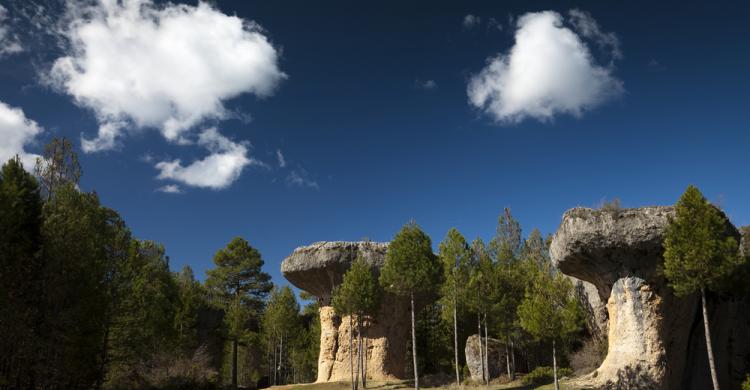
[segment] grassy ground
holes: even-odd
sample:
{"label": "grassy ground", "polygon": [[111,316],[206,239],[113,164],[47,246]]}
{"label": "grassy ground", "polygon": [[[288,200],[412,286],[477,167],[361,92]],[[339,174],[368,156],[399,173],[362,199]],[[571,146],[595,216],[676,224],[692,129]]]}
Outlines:
{"label": "grassy ground", "polygon": [[[554,390],[554,384],[539,386],[524,385],[520,379],[512,382],[503,384],[490,384],[490,386],[476,385],[465,385],[460,389],[471,390],[531,390],[535,389],[544,390]],[[302,384],[279,386],[275,386],[270,389],[276,390],[351,390],[350,382],[332,382],[330,383]],[[392,382],[368,382],[367,390],[401,390],[412,389],[411,382],[403,382],[396,381]],[[458,390],[454,384],[449,386],[431,387],[420,386],[420,389],[431,390]],[[574,388],[569,386],[564,382],[560,382],[560,390],[574,390]]]}

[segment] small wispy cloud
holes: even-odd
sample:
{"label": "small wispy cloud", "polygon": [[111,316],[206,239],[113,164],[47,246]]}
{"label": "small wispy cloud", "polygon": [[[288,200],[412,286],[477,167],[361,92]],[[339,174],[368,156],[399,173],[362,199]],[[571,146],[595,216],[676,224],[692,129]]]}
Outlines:
{"label": "small wispy cloud", "polygon": [[19,37],[16,34],[12,33],[8,25],[9,19],[7,9],[0,4],[0,57],[7,55],[18,53],[24,51],[24,49],[21,45]]}
{"label": "small wispy cloud", "polygon": [[437,82],[431,79],[427,80],[416,79],[414,83],[414,85],[417,89],[428,90],[433,90],[437,88],[438,86]]}
{"label": "small wispy cloud", "polygon": [[284,156],[280,149],[277,149],[276,152],[277,161],[280,168],[282,168],[286,167],[287,164]]}
{"label": "small wispy cloud", "polygon": [[462,26],[466,29],[471,29],[477,26],[481,23],[481,18],[478,16],[472,14],[468,14],[463,18],[462,22]]}
{"label": "small wispy cloud", "polygon": [[173,194],[178,194],[182,193],[182,192],[181,188],[177,185],[173,184],[169,184],[158,188],[155,190],[158,192]]}
{"label": "small wispy cloud", "polygon": [[312,188],[319,189],[319,186],[317,182],[309,177],[309,175],[304,169],[300,168],[298,169],[292,170],[286,178],[287,185],[291,186],[295,186]]}

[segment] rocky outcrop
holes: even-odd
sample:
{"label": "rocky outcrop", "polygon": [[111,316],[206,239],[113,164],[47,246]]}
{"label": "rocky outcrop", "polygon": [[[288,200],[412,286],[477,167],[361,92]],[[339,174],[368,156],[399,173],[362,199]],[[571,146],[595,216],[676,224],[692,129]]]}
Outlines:
{"label": "rocky outcrop", "polygon": [[[698,297],[676,298],[658,271],[663,261],[663,236],[669,218],[674,212],[671,207],[645,207],[636,209],[613,210],[573,209],[564,214],[562,222],[551,243],[550,252],[553,260],[563,273],[590,283],[595,287],[601,300],[606,301],[608,342],[608,353],[600,368],[577,382],[580,387],[659,389],[702,389],[710,387],[709,372],[705,357],[705,346]],[[748,327],[748,299],[712,297],[710,302],[715,354],[719,363],[720,382],[723,388],[738,388],[742,372],[746,372],[750,354]],[[729,225],[727,230],[737,235],[736,229]]]}
{"label": "rocky outcrop", "polygon": [[[282,262],[281,270],[285,277],[295,286],[316,296],[320,300],[321,339],[317,382],[348,381],[350,377],[349,355],[349,335],[351,331],[348,317],[340,318],[330,305],[331,294],[334,288],[342,282],[343,276],[357,256],[361,256],[378,271],[383,264],[388,247],[388,243],[358,242],[319,242],[311,245],[298,248]],[[410,326],[406,302],[386,293],[379,313],[366,331],[367,375],[370,380],[384,380],[401,379],[405,378],[406,350]],[[352,352],[357,355],[357,349]]]}
{"label": "rocky outcrop", "polygon": [[574,287],[576,296],[584,312],[586,327],[593,340],[602,345],[606,344],[607,340],[608,326],[608,315],[606,305],[606,299],[602,299],[597,288],[591,283],[576,278],[571,276],[567,276],[572,282]]}
{"label": "rocky outcrop", "polygon": [[[488,338],[487,348],[488,352],[487,362],[489,378],[495,378],[506,372],[506,351],[505,344],[498,340],[492,338]],[[472,380],[476,382],[482,382],[482,362],[480,352],[480,341],[479,335],[475,334],[468,337],[466,341],[465,352],[466,361]]]}

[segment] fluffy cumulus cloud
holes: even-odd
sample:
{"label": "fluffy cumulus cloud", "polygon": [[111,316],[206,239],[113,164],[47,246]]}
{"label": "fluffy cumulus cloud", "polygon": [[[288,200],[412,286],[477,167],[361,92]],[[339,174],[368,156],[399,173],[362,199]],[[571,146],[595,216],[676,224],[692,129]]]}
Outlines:
{"label": "fluffy cumulus cloud", "polygon": [[37,155],[26,152],[24,148],[34,141],[35,137],[44,130],[35,122],[27,118],[24,113],[20,108],[13,108],[0,101],[0,165],[17,155],[18,155],[27,170],[31,170],[34,167]]}
{"label": "fluffy cumulus cloud", "polygon": [[287,76],[278,69],[278,53],[258,25],[235,16],[226,15],[207,3],[200,2],[197,6],[170,4],[158,7],[150,0],[101,0],[93,6],[71,10],[70,21],[64,30],[69,46],[66,54],[55,61],[49,75],[51,84],[73,97],[78,104],[94,111],[100,124],[98,135],[93,139],[84,139],[82,143],[85,153],[115,148],[126,128],[158,128],[167,140],[180,143],[190,143],[189,131],[205,120],[227,118],[230,114],[224,106],[226,100],[244,93],[266,96],[271,94],[279,82]]}
{"label": "fluffy cumulus cloud", "polygon": [[518,19],[514,46],[508,51],[488,60],[487,65],[470,79],[467,90],[470,104],[482,110],[499,122],[514,123],[527,118],[535,118],[542,121],[548,121],[558,114],[567,114],[578,116],[623,92],[623,83],[613,75],[613,65],[602,66],[597,63],[583,38],[589,38],[601,45],[606,45],[612,50],[612,56],[621,56],[616,36],[603,33],[590,15],[577,11],[571,14],[569,22],[574,29],[566,27],[562,16],[556,12],[547,11],[523,15]]}
{"label": "fluffy cumulus cloud", "polygon": [[10,19],[6,8],[0,5],[0,57],[11,54],[17,53],[23,51],[23,48],[17,35],[12,32],[9,23]]}
{"label": "fluffy cumulus cloud", "polygon": [[248,145],[244,143],[237,143],[220,134],[214,127],[202,132],[198,138],[198,145],[205,147],[211,153],[204,158],[193,162],[188,165],[183,165],[180,159],[159,162],[155,166],[160,172],[157,177],[159,179],[176,181],[190,186],[214,189],[224,189],[238,179],[244,168],[250,165],[262,165],[264,164],[248,156]]}

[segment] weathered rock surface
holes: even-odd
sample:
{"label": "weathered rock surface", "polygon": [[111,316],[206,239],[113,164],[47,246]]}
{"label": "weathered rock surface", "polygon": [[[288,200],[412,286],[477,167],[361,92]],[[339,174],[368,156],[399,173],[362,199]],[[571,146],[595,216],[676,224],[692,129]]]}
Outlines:
{"label": "weathered rock surface", "polygon": [[[490,379],[495,378],[506,372],[506,351],[505,344],[498,340],[492,338],[488,338],[487,348],[488,350],[487,364]],[[465,351],[466,363],[469,369],[472,381],[478,382],[482,382],[482,363],[480,355],[480,340],[479,335],[475,334],[468,337],[466,342]]]}
{"label": "weathered rock surface", "polygon": [[602,299],[597,288],[591,283],[568,275],[573,284],[577,298],[585,313],[586,326],[593,339],[598,343],[602,345],[606,344],[608,331],[608,314],[606,306],[606,298]]}
{"label": "weathered rock surface", "polygon": [[[593,284],[602,300],[607,302],[608,354],[601,366],[593,373],[579,381],[578,386],[620,389],[699,389],[710,388],[710,378],[705,356],[705,347],[699,301],[696,296],[676,298],[657,269],[663,262],[663,235],[669,217],[675,211],[670,207],[644,207],[644,208],[607,211],[578,208],[567,211],[550,247],[552,259],[563,273]],[[750,345],[747,328],[750,317],[748,299],[723,299],[712,295],[710,302],[715,353],[722,388],[739,388],[741,372],[745,372],[750,361]],[[729,231],[737,235],[736,228],[728,226]]]}
{"label": "weathered rock surface", "polygon": [[[319,242],[311,245],[298,248],[282,262],[281,271],[292,284],[318,297],[320,302],[321,339],[317,382],[346,381],[350,380],[349,349],[349,335],[351,331],[348,317],[338,317],[330,305],[332,289],[343,281],[343,276],[358,255],[362,257],[377,270],[383,265],[388,243],[358,242]],[[410,327],[407,303],[386,293],[379,313],[367,331],[367,379],[382,381],[405,378],[406,350]],[[356,322],[355,325],[355,343],[353,352],[356,358]]]}

